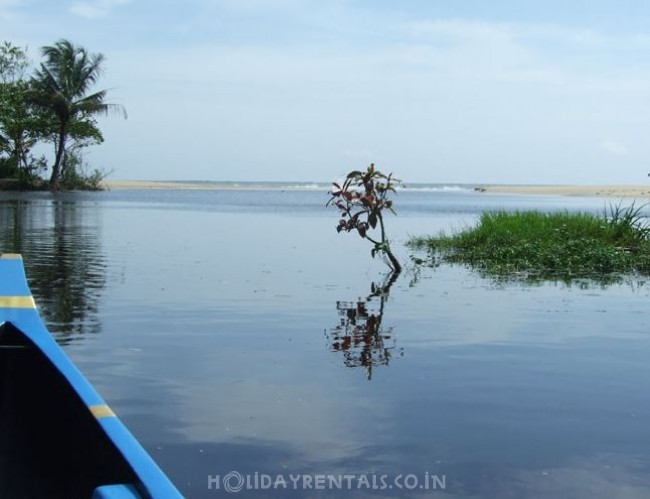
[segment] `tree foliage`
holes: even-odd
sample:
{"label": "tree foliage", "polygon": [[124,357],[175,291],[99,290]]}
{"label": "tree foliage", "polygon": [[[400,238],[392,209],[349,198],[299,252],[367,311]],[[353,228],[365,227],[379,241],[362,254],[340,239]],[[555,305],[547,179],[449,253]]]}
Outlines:
{"label": "tree foliage", "polygon": [[[122,113],[126,118],[126,112],[122,106],[106,102],[106,90],[89,93],[103,72],[104,55],[89,53],[85,48],[76,46],[67,40],[61,40],[52,46],[43,46],[42,51],[45,60],[35,74],[33,81],[35,90],[34,101],[40,107],[51,111],[56,119],[56,154],[50,179],[51,187],[58,188],[67,143],[75,126],[80,127],[80,123],[86,122],[95,116],[115,112]],[[86,123],[86,129],[94,132],[93,123]]]}
{"label": "tree foliage", "polygon": [[29,61],[25,50],[5,42],[0,48],[0,153],[5,153],[0,159],[0,174],[25,179],[35,174],[42,164],[42,160],[33,157],[30,152],[32,147],[43,137],[47,120],[45,114],[33,106],[30,99],[32,89],[30,84],[25,79],[26,70],[29,65]]}
{"label": "tree foliage", "polygon": [[81,150],[92,145],[100,144],[105,140],[96,122],[96,116],[114,112],[127,116],[123,106],[106,102],[106,90],[91,92],[103,71],[104,55],[94,54],[66,40],[60,40],[53,45],[42,48],[43,61],[29,78],[28,71],[30,64],[26,50],[6,42],[0,45],[0,177],[27,179],[32,182],[48,169],[45,157],[35,158],[31,151],[37,143],[50,143],[54,145],[54,155],[49,182],[51,188],[59,188],[62,179],[78,178],[80,172],[70,172],[68,168],[77,168],[80,163]]}
{"label": "tree foliage", "polygon": [[[386,233],[383,215],[385,209],[395,214],[393,203],[389,196],[396,192],[395,187],[402,184],[401,180],[394,178],[392,174],[385,175],[372,164],[364,171],[355,170],[350,172],[342,183],[334,182],[327,205],[332,204],[338,208],[341,217],[337,226],[337,232],[348,232],[355,231],[363,238],[369,240],[374,246],[370,253],[374,257],[378,254],[385,257],[385,261],[394,272],[401,272],[401,265],[392,252]],[[369,233],[378,227],[380,232],[379,238],[372,237]]]}
{"label": "tree foliage", "polygon": [[0,84],[14,83],[24,79],[26,71],[29,66],[29,61],[26,50],[16,46],[6,41],[0,47]]}

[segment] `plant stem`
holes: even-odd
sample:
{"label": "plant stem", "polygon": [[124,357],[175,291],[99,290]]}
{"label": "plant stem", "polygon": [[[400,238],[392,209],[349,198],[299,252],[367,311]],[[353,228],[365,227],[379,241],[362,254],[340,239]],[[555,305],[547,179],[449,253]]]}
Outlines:
{"label": "plant stem", "polygon": [[386,239],[385,230],[382,214],[378,212],[378,219],[380,224],[381,234],[381,238],[382,250],[387,256],[389,260],[391,265],[390,266],[397,275],[401,272],[402,268],[399,262],[390,249],[390,245],[388,240]]}

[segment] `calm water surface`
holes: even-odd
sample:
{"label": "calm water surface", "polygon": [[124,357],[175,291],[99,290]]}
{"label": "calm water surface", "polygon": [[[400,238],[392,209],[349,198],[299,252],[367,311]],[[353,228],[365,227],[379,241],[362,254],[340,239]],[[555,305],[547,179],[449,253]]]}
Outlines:
{"label": "calm water surface", "polygon": [[[370,296],[385,278],[383,264],[369,259],[370,246],[355,236],[335,234],[336,213],[323,207],[328,196],[322,191],[290,191],[275,186],[270,190],[122,191],[52,195],[0,193],[0,252],[21,252],[41,312],[57,340],[187,497],[222,497],[230,494],[208,488],[208,477],[228,473],[284,475],[290,489],[249,490],[245,497],[301,497],[598,498],[650,496],[650,337],[649,288],[642,282],[629,280],[606,286],[590,281],[533,284],[497,283],[458,266],[406,271],[391,287],[389,296]],[[484,195],[469,191],[402,191],[396,202],[399,216],[386,221],[404,261],[411,253],[401,244],[410,236],[465,227],[485,208],[603,210],[604,199]],[[438,477],[437,489],[292,490],[289,474],[386,474],[389,486],[398,474],[413,474],[421,486],[426,475]]]}

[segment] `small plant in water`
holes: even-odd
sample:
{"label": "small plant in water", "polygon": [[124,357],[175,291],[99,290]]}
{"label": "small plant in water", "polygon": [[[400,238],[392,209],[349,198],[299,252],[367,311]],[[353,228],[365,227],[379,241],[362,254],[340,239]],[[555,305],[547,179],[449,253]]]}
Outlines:
{"label": "small plant in water", "polygon": [[[374,258],[379,253],[393,272],[399,273],[402,267],[392,252],[386,234],[382,211],[388,210],[394,214],[393,203],[388,194],[395,193],[395,187],[403,184],[400,180],[393,177],[392,173],[387,176],[375,168],[373,163],[364,171],[350,171],[342,184],[334,182],[327,205],[333,204],[339,209],[341,217],[337,226],[337,232],[343,231],[347,232],[356,231],[363,238],[374,244],[371,254]],[[369,235],[369,231],[377,228],[379,226],[380,233],[377,239]]]}

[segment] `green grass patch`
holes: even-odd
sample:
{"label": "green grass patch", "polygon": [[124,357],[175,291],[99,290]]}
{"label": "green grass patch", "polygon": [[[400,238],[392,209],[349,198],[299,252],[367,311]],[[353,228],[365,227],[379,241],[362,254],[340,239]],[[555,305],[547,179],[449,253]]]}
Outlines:
{"label": "green grass patch", "polygon": [[466,264],[486,273],[499,276],[518,275],[535,278],[558,278],[593,277],[618,273],[634,273],[650,275],[650,227],[642,213],[644,206],[636,207],[633,203],[631,207],[612,206],[601,215],[586,213],[523,211],[513,212],[500,211],[483,213],[476,226],[452,235],[441,234],[436,237],[413,238],[409,243],[410,247],[429,251],[430,264],[438,264],[442,262]]}

